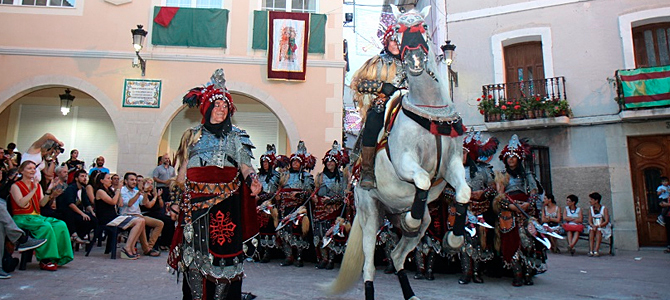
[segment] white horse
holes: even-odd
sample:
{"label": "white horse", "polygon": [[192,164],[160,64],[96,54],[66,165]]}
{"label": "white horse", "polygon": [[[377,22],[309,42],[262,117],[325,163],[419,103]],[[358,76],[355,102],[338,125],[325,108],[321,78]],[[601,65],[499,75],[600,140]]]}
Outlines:
{"label": "white horse", "polygon": [[[355,188],[355,197],[357,213],[354,220],[340,271],[336,279],[324,287],[329,294],[338,294],[349,290],[359,279],[363,268],[366,300],[374,300],[374,255],[376,235],[384,214],[403,231],[403,235],[391,254],[405,299],[420,299],[413,294],[403,267],[406,256],[418,243],[430,223],[430,216],[424,206],[436,199],[448,182],[456,189],[456,202],[467,204],[470,198],[471,191],[465,180],[465,173],[462,160],[463,155],[462,142],[463,125],[459,115],[454,111],[448,88],[447,82],[436,74],[437,66],[428,44],[429,39],[423,22],[431,7],[424,8],[419,14],[415,9],[401,15],[394,5],[393,9],[398,21],[396,27],[404,69],[407,75],[408,91],[402,102],[403,109],[398,115],[388,138],[388,150],[377,154],[375,163],[376,189],[367,190]],[[421,221],[412,218],[409,211],[416,198],[424,207]],[[463,237],[451,235],[449,239],[452,245],[462,243]],[[464,223],[464,215],[460,227]]]}

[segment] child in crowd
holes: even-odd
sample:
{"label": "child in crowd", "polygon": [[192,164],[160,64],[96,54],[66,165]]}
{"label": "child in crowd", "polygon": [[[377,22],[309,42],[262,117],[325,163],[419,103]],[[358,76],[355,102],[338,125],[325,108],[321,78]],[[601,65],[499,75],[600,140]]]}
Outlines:
{"label": "child in crowd", "polygon": [[662,208],[661,212],[657,219],[657,223],[661,225],[661,226],[665,226],[664,216],[668,214],[668,207],[660,204],[663,203],[668,203],[670,195],[670,182],[668,177],[663,176],[661,179],[661,185],[657,189],[657,194],[659,198],[659,204]]}

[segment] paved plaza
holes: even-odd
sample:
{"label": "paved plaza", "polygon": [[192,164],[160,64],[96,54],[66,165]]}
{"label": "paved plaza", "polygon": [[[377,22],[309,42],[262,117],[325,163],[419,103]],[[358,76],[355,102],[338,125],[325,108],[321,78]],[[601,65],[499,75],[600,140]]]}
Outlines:
{"label": "paved plaza", "polygon": [[[441,299],[668,299],[667,291],[670,256],[658,248],[646,249],[639,251],[617,251],[615,256],[587,257],[584,249],[579,249],[575,257],[565,254],[549,254],[549,271],[536,277],[534,286],[512,287],[510,278],[485,278],[485,284],[458,285],[458,274],[436,274],[436,279],[432,281],[410,279],[413,289],[422,300]],[[143,257],[136,261],[119,259],[111,260],[108,255],[103,255],[102,248],[95,247],[89,257],[84,257],[83,251],[75,252],[75,260],[56,272],[40,271],[36,262],[28,264],[28,270],[12,272],[13,279],[0,280],[0,299],[181,299],[181,280],[178,284],[176,277],[167,271],[164,252],[159,258]],[[302,268],[279,266],[279,259],[268,264],[252,263],[245,264],[247,275],[242,289],[255,293],[259,299],[320,299],[345,300],[364,299],[363,283],[346,294],[333,297],[323,296],[316,284],[335,278],[336,270],[318,270],[309,262]],[[383,274],[380,267],[375,281],[376,299],[385,300],[403,300],[396,276]]]}

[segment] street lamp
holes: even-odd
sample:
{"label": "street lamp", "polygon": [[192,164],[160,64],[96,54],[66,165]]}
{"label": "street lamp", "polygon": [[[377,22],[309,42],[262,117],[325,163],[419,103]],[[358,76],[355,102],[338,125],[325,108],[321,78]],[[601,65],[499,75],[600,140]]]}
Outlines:
{"label": "street lamp", "polygon": [[137,29],[130,29],[133,37],[133,46],[135,50],[136,54],[136,58],[134,58],[132,67],[140,67],[142,72],[142,76],[145,76],[146,65],[146,61],[141,57],[139,53],[143,47],[144,41],[148,32],[143,29],[143,25],[137,25]]}
{"label": "street lamp", "polygon": [[59,95],[60,101],[60,107],[61,111],[64,116],[68,114],[69,113],[72,106],[73,101],[75,98],[75,96],[70,94],[72,92],[71,91],[68,87],[65,91],[65,94],[61,94]]}
{"label": "street lamp", "polygon": [[442,58],[445,63],[450,66],[452,64],[454,57],[454,52],[456,48],[456,47],[453,43],[452,45],[450,40],[447,40],[445,45],[440,46],[440,47],[443,53]]}

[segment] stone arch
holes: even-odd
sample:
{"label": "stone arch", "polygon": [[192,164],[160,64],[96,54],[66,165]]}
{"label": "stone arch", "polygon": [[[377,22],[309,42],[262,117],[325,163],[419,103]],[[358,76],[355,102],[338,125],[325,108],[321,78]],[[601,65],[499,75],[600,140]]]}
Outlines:
{"label": "stone arch", "polygon": [[117,122],[119,112],[117,108],[109,97],[94,85],[80,78],[64,75],[41,75],[19,82],[0,92],[0,110],[1,112],[18,99],[34,91],[46,88],[64,86],[79,90],[89,95],[99,103],[105,110],[109,116],[114,126],[118,139],[121,140],[119,125]]}
{"label": "stone arch", "polygon": [[[285,129],[292,151],[300,139],[299,132],[290,114],[278,100],[258,87],[247,83],[234,81],[227,81],[226,84],[230,92],[242,94],[255,99],[270,109],[277,117],[281,122]],[[183,106],[181,96],[176,99],[173,99],[168,106],[166,106],[157,120],[161,120],[160,126],[155,126],[151,135],[159,138],[162,137],[168,126],[173,119],[181,110]]]}

